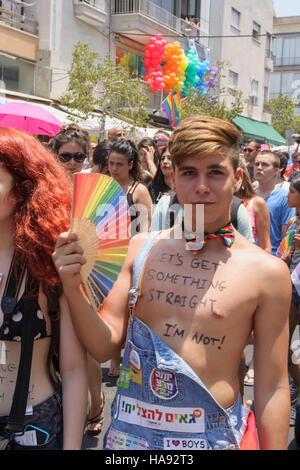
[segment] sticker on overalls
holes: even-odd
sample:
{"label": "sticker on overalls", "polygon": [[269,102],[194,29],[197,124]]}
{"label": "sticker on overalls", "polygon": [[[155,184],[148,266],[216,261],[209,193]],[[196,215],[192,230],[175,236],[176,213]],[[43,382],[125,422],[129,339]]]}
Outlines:
{"label": "sticker on overalls", "polygon": [[134,382],[140,385],[142,384],[142,371],[140,358],[137,352],[133,350],[132,350],[129,357],[130,373],[130,379]]}
{"label": "sticker on overalls", "polygon": [[125,432],[121,432],[112,428],[110,428],[107,438],[106,444],[106,448],[110,450],[149,450],[149,446],[146,440],[142,438],[129,434]]}
{"label": "sticker on overalls", "polygon": [[120,395],[119,406],[117,413],[119,420],[127,423],[158,430],[163,431],[195,433],[205,433],[205,414],[203,409],[195,408],[177,408],[152,404],[140,401],[139,400]]}
{"label": "sticker on overalls", "polygon": [[170,438],[164,438],[164,450],[206,450],[208,449],[208,445],[206,440],[204,439],[192,438],[178,438],[174,439]]}
{"label": "sticker on overalls", "polygon": [[123,388],[128,389],[130,384],[130,369],[125,367],[121,366],[120,373],[120,375],[117,381],[117,386]]}
{"label": "sticker on overalls", "polygon": [[177,395],[178,391],[177,383],[175,375],[169,372],[156,369],[153,370],[150,376],[150,387],[155,396],[161,399],[168,400],[173,399]]}

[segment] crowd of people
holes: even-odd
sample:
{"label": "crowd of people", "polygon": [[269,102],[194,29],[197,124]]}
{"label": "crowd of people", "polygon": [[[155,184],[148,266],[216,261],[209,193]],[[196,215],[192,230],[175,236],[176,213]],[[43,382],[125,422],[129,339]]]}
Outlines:
{"label": "crowd of people", "polygon": [[[288,166],[289,154],[270,150],[264,143],[252,140],[247,143],[234,125],[215,118],[195,116],[184,121],[172,132],[159,129],[153,137],[136,142],[126,138],[126,131],[118,127],[108,130],[107,137],[91,149],[88,133],[75,124],[64,126],[45,148],[35,137],[13,129],[0,128],[0,290],[1,294],[0,337],[0,440],[14,449],[80,449],[83,432],[97,436],[103,427],[105,398],[102,388],[102,364],[110,359],[109,375],[118,378],[118,390],[112,406],[112,421],[104,440],[104,449],[174,450],[174,438],[178,450],[185,438],[203,449],[238,449],[243,447],[252,414],[244,399],[244,386],[254,386],[257,435],[260,449],[286,449],[289,425],[295,425],[297,397],[300,393],[300,370],[293,358],[291,343],[299,318],[300,297],[290,278],[300,260],[300,160],[299,143],[292,157],[292,164]],[[80,268],[85,259],[76,234],[69,232],[73,175],[78,172],[106,174],[118,182],[127,198],[131,222],[131,240],[124,266],[99,315],[93,311],[80,286]],[[27,396],[22,433],[16,431],[12,414],[15,390],[21,388],[18,375],[19,355],[23,349],[28,309],[33,313],[32,356],[27,387],[23,379],[23,395]],[[280,261],[276,254],[281,242],[292,230],[294,234],[291,250]],[[199,204],[204,210],[204,236],[194,233]],[[246,364],[245,347],[254,342],[254,356]],[[191,206],[191,219],[185,217],[184,206]],[[173,235],[179,225],[183,239]],[[86,417],[88,392],[90,396],[90,408]]]}

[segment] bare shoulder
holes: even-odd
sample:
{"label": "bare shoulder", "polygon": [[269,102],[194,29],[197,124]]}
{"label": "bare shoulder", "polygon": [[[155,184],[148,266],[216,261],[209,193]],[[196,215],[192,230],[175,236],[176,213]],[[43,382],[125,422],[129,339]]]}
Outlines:
{"label": "bare shoulder", "polygon": [[258,211],[258,210],[263,209],[267,209],[267,205],[265,201],[262,197],[258,196],[255,196],[254,198],[253,205],[254,209]]}
{"label": "bare shoulder", "polygon": [[250,272],[255,272],[255,276],[257,280],[262,281],[265,286],[269,286],[270,289],[275,281],[281,281],[290,284],[290,275],[289,270],[285,262],[283,262],[280,258],[268,253],[253,243],[250,242],[238,233],[236,239],[236,248],[238,256],[242,263],[246,264]]}

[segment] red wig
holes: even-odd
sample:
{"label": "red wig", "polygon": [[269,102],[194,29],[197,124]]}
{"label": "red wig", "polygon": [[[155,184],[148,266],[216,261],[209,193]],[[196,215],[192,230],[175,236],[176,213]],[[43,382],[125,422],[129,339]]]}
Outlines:
{"label": "red wig", "polygon": [[15,202],[14,220],[15,226],[15,247],[16,253],[26,264],[28,270],[42,285],[46,294],[49,287],[61,287],[60,281],[52,260],[52,254],[59,234],[69,229],[72,194],[72,185],[71,181],[54,157],[37,139],[23,132],[10,128],[0,128],[0,162],[13,177],[13,186],[11,192]]}

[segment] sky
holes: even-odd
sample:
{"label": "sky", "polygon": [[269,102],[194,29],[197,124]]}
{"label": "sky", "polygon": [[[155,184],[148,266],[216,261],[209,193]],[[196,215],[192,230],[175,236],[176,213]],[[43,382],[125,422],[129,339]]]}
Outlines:
{"label": "sky", "polygon": [[277,16],[277,17],[290,16],[300,16],[300,0],[272,0],[274,1],[274,5]]}

